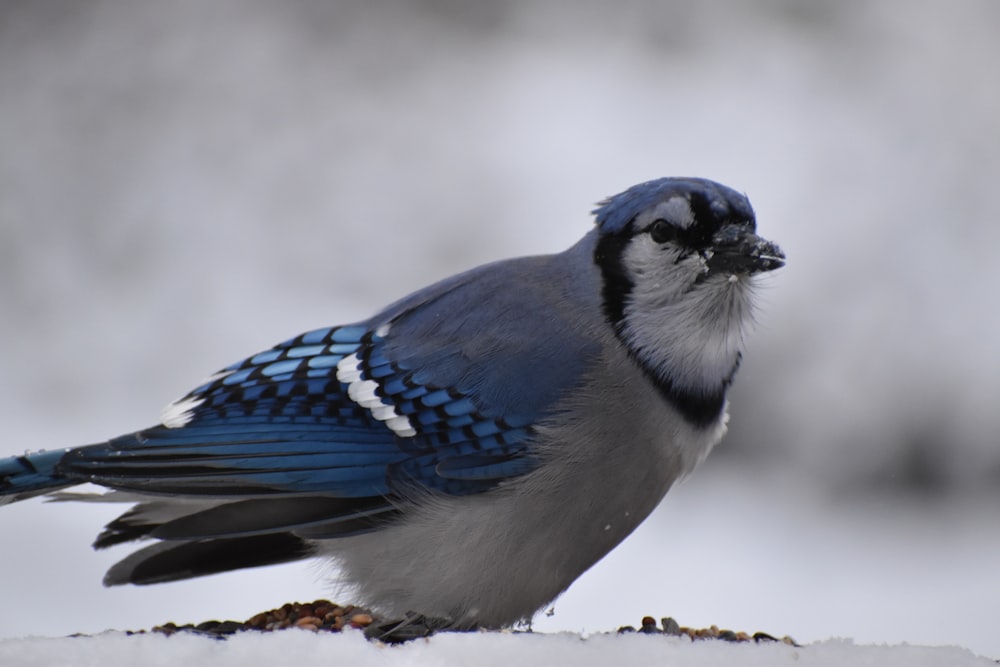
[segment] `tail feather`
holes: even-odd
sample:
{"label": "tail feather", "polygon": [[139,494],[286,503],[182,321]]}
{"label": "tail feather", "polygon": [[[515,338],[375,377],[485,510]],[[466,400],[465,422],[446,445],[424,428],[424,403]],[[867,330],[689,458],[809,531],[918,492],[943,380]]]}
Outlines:
{"label": "tail feather", "polygon": [[58,466],[68,450],[61,449],[29,453],[24,455],[0,459],[0,505],[6,504],[49,493],[62,488],[79,484],[81,480],[65,478],[58,470]]}

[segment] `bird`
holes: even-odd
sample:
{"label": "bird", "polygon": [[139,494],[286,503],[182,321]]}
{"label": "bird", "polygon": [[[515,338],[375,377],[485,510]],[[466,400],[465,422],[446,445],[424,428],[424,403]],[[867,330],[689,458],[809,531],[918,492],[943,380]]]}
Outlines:
{"label": "bird", "polygon": [[[309,331],[223,368],[164,409],[157,425],[95,444],[0,459],[0,505],[44,495],[51,499],[121,501],[131,507],[103,528],[93,545],[96,550],[137,541],[147,543],[108,569],[105,586],[154,584],[309,558],[324,558],[336,564],[337,584],[351,591],[362,604],[392,618],[428,618],[428,628],[504,628],[527,622],[639,526],[677,482],[701,463],[728,430],[728,390],[740,366],[760,275],[784,266],[785,256],[777,245],[757,235],[755,212],[745,195],[707,178],[668,177],[637,184],[596,204],[592,228],[564,252],[496,261],[442,280],[404,297],[364,321]],[[101,493],[65,491],[84,482],[106,487]]]}

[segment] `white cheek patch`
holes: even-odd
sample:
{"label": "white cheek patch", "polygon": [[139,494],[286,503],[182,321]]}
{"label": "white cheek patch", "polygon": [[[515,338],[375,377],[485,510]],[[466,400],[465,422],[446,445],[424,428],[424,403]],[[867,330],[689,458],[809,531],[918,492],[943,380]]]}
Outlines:
{"label": "white cheek patch", "polygon": [[679,294],[687,289],[692,280],[690,267],[684,262],[678,264],[679,250],[666,248],[654,242],[647,233],[633,237],[623,256],[623,263],[633,282],[632,301],[642,303],[644,308],[655,307],[655,304],[674,301]]}
{"label": "white cheek patch", "polygon": [[377,393],[379,386],[375,381],[361,378],[362,372],[359,367],[360,361],[356,354],[351,354],[340,361],[337,365],[337,379],[348,386],[348,396],[356,403],[370,412],[373,418],[384,423],[397,435],[401,437],[411,437],[416,435],[416,431],[407,417],[399,414],[393,405],[385,402]]}
{"label": "white cheek patch", "polygon": [[[623,262],[633,281],[633,287],[625,312],[625,331],[630,344],[648,364],[667,371],[675,385],[690,389],[715,388],[730,375],[742,349],[743,331],[750,321],[750,308],[747,281],[741,280],[713,283],[696,281],[697,275],[707,269],[706,258],[697,255],[678,264],[665,258],[661,249],[644,233],[633,238],[623,256]],[[696,258],[700,265],[691,265]]]}

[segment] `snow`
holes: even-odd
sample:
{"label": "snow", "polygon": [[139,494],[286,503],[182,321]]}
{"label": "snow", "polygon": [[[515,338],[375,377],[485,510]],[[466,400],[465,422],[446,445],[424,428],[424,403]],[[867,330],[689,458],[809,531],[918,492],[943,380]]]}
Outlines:
{"label": "snow", "polygon": [[92,637],[51,639],[41,638],[0,640],[0,664],[23,667],[65,664],[69,655],[75,667],[134,667],[138,665],[175,665],[269,667],[279,664],[330,664],[433,667],[448,665],[498,666],[529,665],[596,667],[662,664],[752,666],[869,665],[918,667],[931,666],[966,667],[996,665],[990,660],[957,647],[926,647],[906,645],[857,645],[848,640],[832,640],[800,647],[777,644],[736,644],[720,641],[692,641],[682,638],[635,635],[611,635],[479,633],[444,634],[391,647],[366,641],[361,632],[353,631],[339,635],[292,630],[270,634],[242,633],[225,640],[186,635],[128,635],[112,632]]}

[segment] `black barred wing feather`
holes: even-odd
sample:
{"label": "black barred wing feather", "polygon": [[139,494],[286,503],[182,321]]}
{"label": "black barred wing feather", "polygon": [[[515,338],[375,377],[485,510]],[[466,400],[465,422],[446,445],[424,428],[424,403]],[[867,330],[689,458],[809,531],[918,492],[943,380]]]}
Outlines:
{"label": "black barred wing feather", "polygon": [[392,497],[411,485],[451,494],[477,493],[535,467],[526,447],[531,426],[525,417],[489,414],[491,407],[456,389],[421,380],[420,373],[390,359],[385,343],[388,326],[378,331],[362,324],[311,331],[224,369],[164,411],[161,425],[69,453],[61,464],[64,473],[110,487],[150,493],[215,496],[329,496],[335,498]]}

